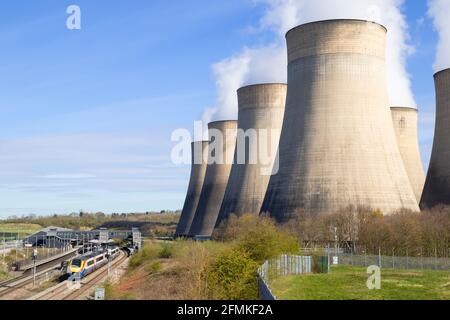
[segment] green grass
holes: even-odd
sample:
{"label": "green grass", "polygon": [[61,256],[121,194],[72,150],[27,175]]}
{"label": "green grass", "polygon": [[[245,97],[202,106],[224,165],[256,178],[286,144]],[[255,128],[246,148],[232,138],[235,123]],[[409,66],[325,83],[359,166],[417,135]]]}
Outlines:
{"label": "green grass", "polygon": [[5,281],[10,279],[12,277],[5,271],[0,269],[0,282]]}
{"label": "green grass", "polygon": [[21,237],[25,236],[30,235],[42,229],[42,226],[38,225],[39,224],[18,223],[19,224],[13,223],[0,223],[0,235],[1,237],[1,233],[19,233]]}
{"label": "green grass", "polygon": [[295,276],[280,277],[272,281],[270,285],[274,294],[281,300],[450,300],[450,272],[440,271],[417,271],[395,270],[383,269],[381,276],[381,290],[369,290],[366,285],[367,280],[369,276],[364,268],[348,267],[340,266],[338,267],[333,267],[331,274],[318,274]]}

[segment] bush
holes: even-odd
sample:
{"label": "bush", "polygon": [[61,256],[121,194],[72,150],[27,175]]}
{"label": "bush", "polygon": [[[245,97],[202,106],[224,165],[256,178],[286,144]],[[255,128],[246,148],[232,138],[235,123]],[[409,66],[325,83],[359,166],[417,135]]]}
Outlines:
{"label": "bush", "polygon": [[158,255],[160,259],[170,259],[173,255],[173,245],[169,244],[163,244],[161,249]]}
{"label": "bush", "polygon": [[257,272],[258,264],[250,257],[250,253],[234,248],[226,251],[218,256],[210,265],[206,272],[207,291],[211,299],[228,300],[250,300],[258,298],[258,291]]}
{"label": "bush", "polygon": [[215,235],[216,237],[225,241],[230,241],[234,240],[238,248],[250,255],[250,258],[259,263],[263,263],[266,260],[277,257],[282,254],[293,253],[298,253],[300,249],[298,237],[292,233],[280,227],[271,219],[267,217],[259,217],[251,214],[247,214],[240,217],[233,215],[221,227]]}
{"label": "bush", "polygon": [[146,262],[150,260],[152,260],[158,258],[161,248],[159,244],[150,242],[143,246],[139,252],[131,257],[129,263],[129,268],[134,269],[140,266]]}
{"label": "bush", "polygon": [[161,272],[161,263],[158,261],[155,262],[150,264],[146,269],[146,271],[150,274],[154,274],[159,272],[160,270]]}

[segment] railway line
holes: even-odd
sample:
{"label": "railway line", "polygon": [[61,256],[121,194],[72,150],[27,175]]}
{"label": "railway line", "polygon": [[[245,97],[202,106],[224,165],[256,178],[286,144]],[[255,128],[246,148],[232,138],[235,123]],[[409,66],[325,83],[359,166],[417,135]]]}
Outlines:
{"label": "railway line", "polygon": [[[32,270],[28,270],[20,276],[0,283],[0,299],[5,297],[17,290],[25,287],[33,283],[33,277]],[[36,281],[38,281],[44,277],[50,272],[56,270],[61,267],[61,263],[67,260],[67,256],[64,256],[44,264],[36,267]]]}
{"label": "railway line", "polygon": [[[77,300],[87,296],[92,288],[97,284],[103,281],[107,277],[108,271],[108,265],[105,265],[100,268],[87,276],[81,280],[81,288],[77,289],[70,289],[68,280],[62,282],[58,284],[53,287],[48,289],[43,292],[36,295],[27,300]],[[116,259],[112,261],[112,267],[115,268],[119,266],[126,260],[128,256],[124,251],[120,251],[120,255]]]}

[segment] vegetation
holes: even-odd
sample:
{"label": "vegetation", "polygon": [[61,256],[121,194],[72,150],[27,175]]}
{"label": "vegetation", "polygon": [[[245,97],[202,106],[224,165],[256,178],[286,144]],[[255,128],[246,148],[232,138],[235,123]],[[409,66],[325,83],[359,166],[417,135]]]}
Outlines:
{"label": "vegetation", "polygon": [[0,263],[0,282],[5,281],[11,278],[10,277],[9,275],[5,270],[4,266]]}
{"label": "vegetation", "polygon": [[19,260],[26,258],[25,251],[21,250],[12,250],[7,253],[0,254],[0,281],[8,280],[11,276],[9,272],[11,271],[14,263],[15,263],[16,259]]}
{"label": "vegetation", "polygon": [[331,274],[315,274],[296,276],[278,277],[271,284],[271,288],[278,299],[285,300],[450,300],[450,273],[443,271],[416,271],[382,270],[381,286],[381,290],[369,290],[366,285],[368,277],[365,268],[348,267],[340,266],[338,267],[333,267]]}
{"label": "vegetation", "polygon": [[375,211],[362,207],[350,207],[339,211],[334,214],[313,216],[302,210],[297,211],[295,217],[287,222],[284,227],[301,236],[305,246],[321,246],[334,243],[336,238],[341,244],[345,243],[357,253],[378,254],[379,248],[384,255],[413,256],[448,257],[450,240],[450,207],[436,207],[436,208],[418,213],[407,211],[401,211],[392,215],[384,215],[379,211]]}
{"label": "vegetation", "polygon": [[215,232],[214,237],[218,240],[232,243],[243,252],[248,253],[253,260],[261,264],[266,260],[273,258],[285,253],[298,253],[300,249],[300,242],[298,237],[286,229],[281,228],[271,219],[267,217],[258,217],[249,214],[238,217],[233,215],[222,225]]}
{"label": "vegetation", "polygon": [[131,257],[129,263],[129,267],[130,269],[134,269],[144,264],[144,262],[151,261],[157,259],[162,248],[161,247],[159,243],[151,242],[149,242],[136,254]]}
{"label": "vegetation", "polygon": [[200,242],[195,242],[187,240],[178,240],[171,243],[153,241],[149,241],[140,252],[131,258],[129,266],[129,273],[119,284],[111,288],[107,297],[111,299],[122,299],[131,295],[137,299],[245,299],[258,299],[257,269],[264,260],[275,257],[283,253],[299,253],[299,243],[298,238],[279,226],[273,221],[267,218],[261,218],[250,215],[239,217],[233,217],[216,232],[215,236],[218,241]]}
{"label": "vegetation", "polygon": [[180,216],[180,212],[149,213],[117,214],[107,215],[101,212],[95,213],[88,213],[81,211],[78,213],[73,213],[69,215],[57,215],[37,217],[33,215],[22,217],[11,217],[8,219],[0,222],[0,232],[19,232],[25,234],[31,234],[42,228],[53,226],[77,230],[90,230],[102,227],[113,229],[130,229],[137,226],[145,236],[168,236],[174,233],[177,224]]}
{"label": "vegetation", "polygon": [[256,273],[259,264],[251,258],[250,254],[237,248],[231,248],[216,257],[208,267],[205,274],[208,298],[219,300],[249,300],[258,298],[258,283]]}
{"label": "vegetation", "polygon": [[22,237],[27,236],[34,233],[39,230],[42,229],[42,226],[38,224],[34,223],[7,223],[3,222],[2,224],[0,221],[0,240],[2,240],[3,239],[2,234],[8,234],[12,235],[17,236],[18,233],[20,237]]}

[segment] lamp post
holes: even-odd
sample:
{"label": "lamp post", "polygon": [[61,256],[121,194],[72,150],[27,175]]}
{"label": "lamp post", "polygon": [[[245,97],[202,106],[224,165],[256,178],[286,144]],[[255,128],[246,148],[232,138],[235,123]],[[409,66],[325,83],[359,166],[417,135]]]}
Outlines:
{"label": "lamp post", "polygon": [[32,261],[33,259],[33,287],[35,287],[36,281],[36,262],[38,254],[38,253],[37,249],[34,249],[33,252]]}
{"label": "lamp post", "polygon": [[110,280],[111,272],[111,249],[108,249],[106,257],[107,257],[108,263],[108,280]]}

